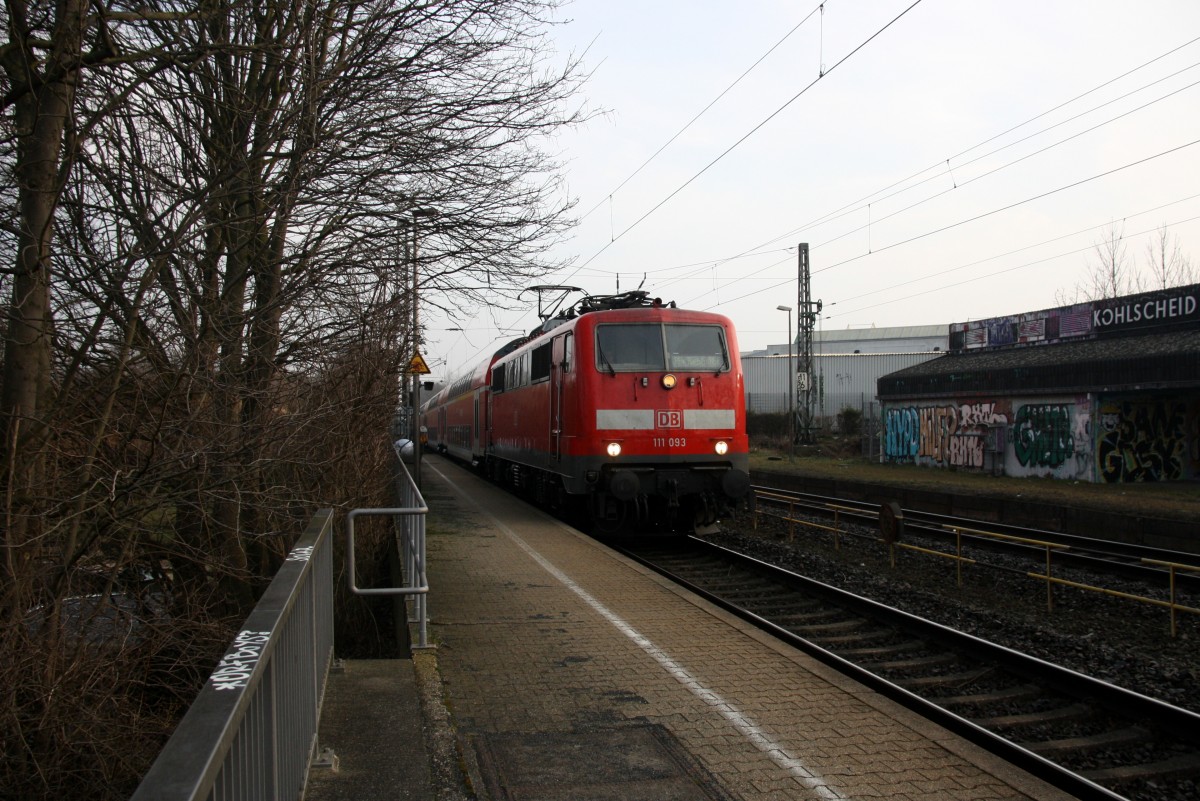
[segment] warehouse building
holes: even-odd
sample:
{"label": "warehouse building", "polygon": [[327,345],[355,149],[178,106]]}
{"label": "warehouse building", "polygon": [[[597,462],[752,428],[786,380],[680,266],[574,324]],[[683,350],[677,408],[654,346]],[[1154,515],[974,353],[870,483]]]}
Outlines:
{"label": "warehouse building", "polygon": [[886,461],[1005,474],[1109,483],[1200,479],[1200,284],[991,319],[950,325],[948,354],[880,377],[877,389],[883,412],[882,457]]}
{"label": "warehouse building", "polygon": [[[927,326],[875,327],[813,332],[813,378],[809,381],[814,425],[827,430],[834,428],[837,414],[847,407],[862,411],[866,420],[878,417],[877,382],[881,376],[942,356],[948,348],[948,325]],[[793,343],[789,360],[789,346],[785,343],[741,354],[745,379],[746,409],[752,413],[775,414],[788,412],[789,377],[796,374],[799,360]],[[797,406],[807,400],[802,389],[792,397],[793,406]]]}

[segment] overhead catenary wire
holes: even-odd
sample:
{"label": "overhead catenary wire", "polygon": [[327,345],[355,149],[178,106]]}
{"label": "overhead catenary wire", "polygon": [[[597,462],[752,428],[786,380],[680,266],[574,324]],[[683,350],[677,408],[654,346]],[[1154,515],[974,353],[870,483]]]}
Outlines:
{"label": "overhead catenary wire", "polygon": [[1200,138],[1161,152],[1091,176],[988,211],[890,244],[876,250],[872,253],[862,254],[827,266],[812,272],[819,273],[834,269],[880,252],[902,246],[1018,207],[1132,168],[1200,144]]}
{"label": "overhead catenary wire", "polygon": [[[989,211],[890,244],[871,252],[858,255],[813,271],[814,274],[828,271],[849,264],[880,252],[902,246],[1018,207],[1117,173],[1199,144],[1200,140],[1195,140],[1167,150],[1091,176]],[[790,277],[780,283],[724,301],[729,303],[776,289],[791,283],[795,278]],[[783,262],[777,262],[763,269],[764,271]],[[717,306],[709,306],[708,311]]]}
{"label": "overhead catenary wire", "polygon": [[580,217],[581,223],[607,202],[610,209],[610,226],[613,196],[650,164],[715,105],[739,84],[810,19],[819,10],[823,16],[824,1],[819,6],[808,14],[746,69],[731,83],[697,113],[617,186],[606,194],[605,198]]}
{"label": "overhead catenary wire", "polygon": [[[858,53],[923,1],[914,0],[914,2],[876,31],[833,65],[754,126],[698,171],[673,190],[619,233],[615,234],[612,239],[584,262],[576,271],[588,265],[617,241],[634,229],[737,148],[806,93],[819,82]],[[565,280],[569,280],[576,274],[572,271]]]}
{"label": "overhead catenary wire", "polygon": [[[1142,104],[1136,108],[1128,110],[1111,118],[1044,147],[966,180],[960,183],[956,180],[952,188],[939,192],[880,218],[876,218],[870,212],[874,203],[867,203],[865,207],[860,205],[859,209],[866,208],[870,217],[867,225],[858,226],[840,235],[823,241],[814,245],[812,249],[815,250],[851,235],[865,230],[869,233],[872,225],[892,218],[898,215],[911,210],[932,200],[945,195],[957,188],[968,185],[1049,150],[1132,114],[1143,110],[1155,104],[1196,86],[1199,82],[1194,82],[1185,86],[1171,91],[1155,99]],[[1079,119],[1084,116],[1120,100],[1125,99],[1139,92],[1161,83],[1169,78],[1176,77],[1200,65],[1196,63],[1176,71],[1167,76],[1152,81],[1133,91],[1125,93],[1119,97],[1101,104],[1061,122],[1055,124],[1007,145],[992,150],[959,166],[966,166],[1002,151],[1014,145],[1059,127],[1067,122]],[[1070,103],[1094,93],[1098,89],[1109,85],[1120,78],[1127,76],[1174,53],[1191,44],[1198,42],[1200,37],[1171,50],[1164,54],[1151,59],[1135,69],[1126,71],[1116,78],[1105,81],[1092,89],[1077,96],[1071,101],[1056,105],[1052,111],[1063,108]],[[791,236],[808,229],[802,227],[793,229],[786,234],[778,236],[757,245],[752,250],[756,251],[775,243],[787,236]],[[934,176],[888,195],[884,199],[889,199],[938,177]],[[960,155],[969,153],[988,143],[995,141],[1000,135],[990,137],[977,145],[961,151]],[[869,240],[867,252],[859,255],[848,261],[854,261],[874,254],[878,249],[874,247],[873,241]],[[1031,122],[1046,116],[1050,111],[1042,113],[1019,125],[1011,127],[1006,132],[1015,131]],[[868,198],[874,198],[881,193],[904,183],[904,181],[892,184],[884,189],[866,196]],[[850,206],[843,206],[839,211],[830,214],[844,214],[854,213]],[[831,221],[837,218],[830,215],[825,215],[817,220],[825,222]],[[745,251],[728,259],[740,258],[750,251]],[[777,284],[758,292],[769,291],[783,284]],[[752,293],[733,299],[739,300],[757,293]],[[929,168],[914,175],[919,175],[934,168]],[[743,280],[748,276],[739,276],[739,280]],[[1125,169],[1131,165],[1127,165],[1117,170]],[[830,266],[816,272],[830,269]],[[837,264],[847,263],[844,261]],[[1098,176],[1093,176],[1092,180]]]}
{"label": "overhead catenary wire", "polygon": [[[942,277],[948,274],[984,264],[988,262],[1058,242],[1101,229],[1112,223],[1108,222],[1093,225],[1031,244],[1012,249],[964,264],[930,273],[846,298],[839,298],[838,304],[886,292],[916,283]],[[1129,220],[1155,213],[1179,204],[1194,200],[1200,199],[1199,193],[1153,208],[1127,215],[1123,219]],[[1168,224],[1167,227],[1195,221],[1195,216]],[[1069,255],[1092,249],[1094,244],[1057,256]],[[1126,236],[1140,236],[1158,229],[1147,229]],[[960,282],[954,286],[960,285],[965,282]]]}
{"label": "overhead catenary wire", "polygon": [[[1094,87],[1083,93],[1076,96],[1070,100],[1060,104],[1049,110],[1029,119],[1019,125],[1009,128],[1004,132],[991,137],[978,144],[964,150],[955,156],[939,162],[936,166],[940,168],[943,176],[949,173],[950,181],[955,187],[960,187],[973,181],[977,181],[984,177],[1004,167],[997,168],[988,172],[960,182],[960,177],[956,170],[960,170],[964,166],[973,163],[1006,148],[1012,147],[1015,143],[1011,143],[1002,147],[997,148],[982,156],[978,156],[967,162],[959,164],[956,160],[967,154],[971,153],[981,147],[1002,137],[1006,134],[1025,126],[1038,119],[1043,118],[1054,111],[1065,107],[1076,101],[1093,93],[1098,90],[1115,82],[1122,78],[1134,73],[1150,64],[1152,64],[1200,40],[1199,37],[1164,53],[1156,57],[1133,69],[1125,71],[1120,75]],[[1088,182],[1096,180],[1110,174],[1135,167],[1146,162],[1180,149],[1187,148],[1197,143],[1195,142],[1189,142],[1176,148],[1142,159],[1108,171],[1102,172],[1080,181],[1053,189],[1030,197],[1016,203],[994,209],[988,212],[953,223],[947,226],[942,226],[906,239],[888,244],[882,247],[878,246],[873,242],[867,254],[863,254],[850,259],[843,260],[835,264],[822,268],[817,272],[822,272],[855,262],[865,257],[884,250],[896,248],[914,241],[937,234],[955,227],[975,221],[994,214],[997,214],[1025,203],[1033,202],[1037,200]],[[762,251],[771,252],[775,251],[765,247],[774,242],[778,241],[778,237],[765,243],[757,248],[745,251],[739,254],[701,262],[697,262],[690,265],[681,265],[650,272],[656,272],[663,274],[673,271],[682,271],[686,273],[689,269],[693,272],[703,271],[707,275],[711,275],[715,281],[717,279],[713,270],[713,265],[732,259],[747,257],[751,255],[762,255]],[[642,222],[656,210],[667,202],[676,194],[701,175],[706,170],[730,152],[735,147],[747,137],[753,134],[757,128],[769,121],[769,117],[753,129],[734,145],[719,156],[707,166],[679,187],[673,193],[662,200],[653,208],[630,226],[626,228],[618,234],[614,230],[613,239],[614,242],[622,236],[626,234],[636,226]],[[787,280],[773,284],[765,289],[763,289],[733,298],[728,298],[721,305],[726,305],[740,299],[764,292],[786,285],[794,280],[794,275]],[[1038,153],[1044,152],[1051,147],[1057,146],[1083,134],[1079,133],[1062,140],[1054,145],[1050,145],[1035,152],[1015,160],[1004,166],[1010,166],[1022,160],[1027,159]],[[773,261],[771,265],[748,275],[739,276],[739,280],[744,280],[748,277],[757,275],[770,270],[770,269],[788,261],[788,259],[783,259],[778,261]],[[571,273],[572,276],[586,269],[604,249],[601,249],[601,251],[595,254]],[[865,197],[869,198],[875,198],[879,194],[899,186],[912,179],[911,178],[904,181],[893,183],[891,186]],[[1133,113],[1145,107],[1146,104],[1136,109],[1132,110],[1113,118],[1114,120]],[[684,275],[675,277],[672,281],[679,281],[686,280],[690,277],[689,273]],[[1084,114],[1110,104],[1116,101],[1109,101],[1106,103],[1098,105]],[[600,270],[588,269],[589,273],[595,272],[597,274],[611,274],[606,271]],[[1041,133],[1060,126],[1065,123],[1060,122],[1046,128]],[[1034,133],[1017,141],[1026,141],[1039,134]],[[872,223],[879,223],[881,219],[872,214]],[[809,88],[807,87],[791,100],[795,100],[800,95]],[[1073,120],[1083,116],[1083,113],[1070,118]],[[830,215],[826,215],[818,220],[828,220]],[[847,208],[851,208],[854,204],[850,204],[839,211],[842,211]],[[919,177],[924,171],[915,174],[913,177]],[[846,59],[841,59],[835,67],[842,63]],[[905,13],[917,4],[913,3]],[[725,285],[717,283],[717,289]],[[1121,97],[1126,97],[1134,93],[1131,92]],[[1193,65],[1186,69],[1191,69],[1198,65]],[[935,179],[925,179],[924,183]],[[1094,130],[1098,125],[1087,130]],[[1153,82],[1158,83],[1166,78]],[[860,45],[856,50],[861,48],[864,45]],[[768,277],[761,280],[770,280]],[[894,216],[894,213],[887,216]],[[829,214],[834,214],[837,212],[832,212]],[[1177,90],[1176,93],[1183,90]]]}
{"label": "overhead catenary wire", "polygon": [[[814,249],[825,246],[865,230],[869,232],[871,223],[882,223],[959,189],[1002,171],[1094,131],[1104,126],[1142,110],[1182,92],[1200,85],[1200,80],[1175,90],[1135,108],[1024,155],[1006,163],[965,180],[960,183],[956,181],[952,187],[938,192],[879,218],[873,218],[869,216],[867,225],[854,228],[814,245]],[[981,158],[1000,152],[1002,148],[980,157]],[[869,215],[873,204],[868,203],[866,207]],[[869,244],[867,256],[872,252]]]}
{"label": "overhead catenary wire", "polygon": [[[903,296],[856,308],[845,313],[852,313],[907,300],[960,286],[1039,265],[1069,256],[1080,254],[1094,249],[1094,244],[1084,247],[1046,257],[999,270],[990,273]],[[1168,226],[1179,225],[1200,220],[1200,215],[1171,222]],[[1126,236],[1140,236],[1153,233],[1158,228],[1150,228]],[[839,304],[847,301],[840,299]]]}
{"label": "overhead catenary wire", "polygon": [[[960,182],[954,178],[951,189],[942,191],[873,221],[882,222],[955,190],[961,188],[1060,146],[1170,98],[1182,92],[1200,85],[1200,80],[1171,91],[1154,99],[1036,150]],[[1105,106],[1131,96],[1133,91],[1047,128],[981,155],[960,165],[960,169],[989,157],[1076,120]],[[931,181],[936,180],[939,176],[932,176],[881,198],[875,198],[874,202],[891,199]],[[1142,91],[1164,80],[1200,66],[1199,62],[1143,87],[1135,91]],[[860,226],[821,244],[827,244],[863,230],[865,226]],[[798,228],[776,238],[772,242],[780,240],[804,230],[812,230],[808,228]],[[845,213],[850,215],[864,207],[860,206]],[[828,222],[839,217],[829,217],[821,223]],[[870,209],[873,203],[867,203],[865,208]]]}
{"label": "overhead catenary wire", "polygon": [[[1086,233],[1091,230],[1096,230],[1104,227],[1111,223],[1101,223],[1094,225],[1088,225],[1088,227],[1073,231],[1069,234],[1064,234],[1029,245],[1024,246],[1002,253],[995,254],[985,258],[976,260],[969,264],[961,265],[915,278],[910,281],[901,282],[894,284],[859,295],[855,295],[834,302],[840,303],[880,293],[922,281],[928,281],[928,279],[940,277],[948,273],[987,263],[1002,258],[1034,248],[1043,246],[1075,236]],[[873,305],[852,309],[852,312],[864,311],[864,309],[873,308],[880,306],[885,306],[889,303],[899,302],[903,300],[908,300],[921,295],[927,295],[934,292],[955,287],[993,277],[1018,269],[1023,266],[1030,266],[1036,264],[1042,264],[1047,260],[1062,258],[1070,255],[1087,252],[1092,250],[1095,245],[1088,245],[1088,246],[1074,249],[1065,253],[1061,253],[1047,259],[1042,259],[1007,269],[989,273],[986,275],[966,279],[962,281],[940,287],[912,295],[908,295],[894,299],[877,303]],[[796,277],[791,276],[762,289],[757,289],[730,299],[726,300],[725,303],[731,303],[751,297],[790,285],[796,281]],[[1148,215],[1175,205],[1200,198],[1200,194],[1193,194],[1188,197],[1175,200],[1170,203],[1157,206],[1152,209],[1136,212],[1126,216],[1127,219]],[[1169,224],[1176,225],[1180,225],[1186,223],[1193,222],[1200,218],[1194,216],[1181,219]],[[765,272],[780,264],[784,264],[787,259],[781,259],[781,260],[762,268],[759,272]],[[1150,233],[1158,228],[1152,228],[1139,231],[1127,236],[1140,236]],[[713,311],[718,305],[703,307],[702,311]],[[699,300],[701,296],[684,302],[684,306],[690,303]],[[832,267],[824,267],[816,272],[832,269]],[[1015,204],[1007,207],[1013,207],[1020,204]],[[757,275],[757,273],[752,273],[752,275]],[[834,303],[829,303],[830,307]],[[1030,198],[1033,200],[1038,198]]]}
{"label": "overhead catenary wire", "polygon": [[[755,245],[747,250],[728,258],[739,258],[746,253],[769,247],[781,241],[788,241],[802,232],[809,232],[827,223],[858,212],[884,200],[888,200],[944,176],[943,166],[994,141],[1089,95],[1200,41],[1198,37],[1088,90],[999,134],[990,137],[960,152],[946,161],[938,163],[843,206]],[[1161,78],[1157,79],[1136,89],[1006,145],[996,148],[959,165],[960,169],[1075,120],[1199,66],[1199,62]],[[1192,83],[1186,86],[1070,137],[970,179],[962,184],[955,183],[954,188],[966,185],[1058,145],[1162,101],[1196,85]],[[944,191],[892,213],[884,218],[873,218],[872,223],[878,223],[948,193]],[[863,230],[867,226],[860,226],[846,232],[839,237],[826,240],[814,246],[814,249]],[[904,187],[918,177],[933,171],[937,173]]]}

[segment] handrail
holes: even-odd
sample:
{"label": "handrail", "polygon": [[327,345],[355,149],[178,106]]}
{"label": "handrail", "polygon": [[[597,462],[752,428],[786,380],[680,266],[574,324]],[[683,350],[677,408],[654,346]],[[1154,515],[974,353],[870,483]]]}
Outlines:
{"label": "handrail", "polygon": [[[960,526],[943,524],[942,528],[954,532],[960,553],[962,546],[962,537],[964,533],[975,536],[1016,543],[1044,549],[1045,555],[1045,573],[1041,575],[1029,573],[1029,577],[1039,577],[1046,580],[1046,596],[1047,611],[1052,613],[1054,605],[1053,587],[1056,582],[1051,578],[1052,566],[1052,556],[1055,550],[1062,551],[1071,550],[1071,546],[1044,540],[1034,539]],[[960,573],[959,586],[962,586]]]}
{"label": "handrail", "polygon": [[[419,628],[418,648],[428,648],[426,597],[429,589],[426,571],[426,519],[428,508],[415,482],[402,461],[399,461],[402,477],[399,486],[401,507],[389,508],[363,508],[351,510],[346,517],[346,554],[348,587],[353,594],[365,596],[394,595],[414,596],[413,617],[408,621],[417,623]],[[398,535],[397,547],[400,553],[405,579],[410,582],[408,586],[380,588],[364,588],[357,585],[355,563],[355,519],[360,516],[375,516],[380,515],[395,515]]]}
{"label": "handrail", "polygon": [[765,499],[788,504],[788,514],[779,519],[789,522],[788,541],[793,543],[795,536],[795,524],[803,526],[832,532],[834,537],[835,550],[840,550],[840,536],[843,532],[838,526],[838,521],[839,510],[854,511],[848,508],[827,504],[823,506],[834,510],[834,526],[829,526],[795,517],[795,507],[798,501],[793,497],[762,490],[754,490],[754,508],[753,527],[757,529],[760,514],[758,500]]}
{"label": "handrail", "polygon": [[333,653],[332,509],[318,511],[249,616],[133,795],[130,801],[196,801],[200,799],[237,799],[241,801],[291,801],[301,796],[316,743],[320,705]]}

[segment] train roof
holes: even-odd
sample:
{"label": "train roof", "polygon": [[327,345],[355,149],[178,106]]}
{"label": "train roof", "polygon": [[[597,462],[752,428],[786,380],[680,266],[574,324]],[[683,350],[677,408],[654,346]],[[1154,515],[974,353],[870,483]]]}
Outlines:
{"label": "train roof", "polygon": [[[540,339],[543,335],[561,326],[596,312],[643,309],[679,309],[673,300],[666,302],[640,289],[617,294],[596,296],[587,295],[567,309],[546,319],[527,335],[510,340],[477,365],[473,370],[456,378],[432,397],[424,406],[438,405],[459,396],[472,389],[485,385],[489,382],[488,373],[492,366],[525,345]],[[724,319],[721,315],[707,312],[697,312],[680,309],[678,311]]]}

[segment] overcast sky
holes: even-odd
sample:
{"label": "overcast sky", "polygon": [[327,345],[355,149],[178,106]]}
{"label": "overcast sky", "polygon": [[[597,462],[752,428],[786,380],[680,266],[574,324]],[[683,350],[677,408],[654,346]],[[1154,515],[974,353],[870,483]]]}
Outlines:
{"label": "overcast sky", "polygon": [[[828,0],[751,0],[737,4],[704,0],[574,0],[551,35],[561,53],[583,53],[592,74],[583,101],[608,113],[555,140],[583,221],[559,255],[575,265],[545,282],[577,285],[596,295],[643,287],[683,307],[718,312],[734,320],[743,352],[787,341],[788,318],[777,305],[797,306],[797,242],[810,244],[811,298],[823,300],[821,329],[945,324],[1053,307],[1087,278],[1095,247],[1114,227],[1123,231],[1129,264],[1144,262],[1151,234],[1164,225],[1193,262],[1200,260],[1200,6],[1199,0],[919,0]],[[426,356],[439,380],[473,365],[504,338],[495,324],[527,330],[537,323],[533,298],[526,313],[486,312],[469,321],[428,320]]]}

